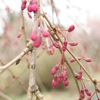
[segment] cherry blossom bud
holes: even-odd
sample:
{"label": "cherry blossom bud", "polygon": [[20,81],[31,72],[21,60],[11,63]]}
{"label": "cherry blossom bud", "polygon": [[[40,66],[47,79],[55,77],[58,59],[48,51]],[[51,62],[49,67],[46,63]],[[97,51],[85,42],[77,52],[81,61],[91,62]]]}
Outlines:
{"label": "cherry blossom bud", "polygon": [[67,80],[64,80],[64,85],[66,88],[69,84],[68,78]]}
{"label": "cherry blossom bud", "polygon": [[76,26],[72,25],[68,28],[68,32],[72,32],[75,28],[75,27]]}
{"label": "cherry blossom bud", "polygon": [[42,28],[41,31],[42,35],[45,37],[49,37],[49,32]]}
{"label": "cherry blossom bud", "polygon": [[91,92],[89,90],[86,94],[89,96],[91,96]]}
{"label": "cherry blossom bud", "polygon": [[77,46],[78,44],[78,42],[69,42],[67,43],[71,46]]}
{"label": "cherry blossom bud", "polygon": [[39,35],[33,43],[33,46],[37,48],[41,45],[42,41],[42,37],[40,36]]}
{"label": "cherry blossom bud", "polygon": [[60,66],[59,65],[58,63],[57,65],[52,68],[51,73],[52,75],[56,74],[56,73]]}
{"label": "cherry blossom bud", "polygon": [[32,11],[35,13],[37,13],[38,9],[38,5],[37,2],[33,4],[32,7]]}
{"label": "cherry blossom bud", "polygon": [[85,98],[85,94],[81,93],[80,95],[83,100]]}
{"label": "cherry blossom bud", "polygon": [[26,4],[28,2],[25,0],[23,0],[22,3]]}
{"label": "cherry blossom bud", "polygon": [[60,74],[57,81],[58,81],[59,84],[63,82],[63,79],[62,74]]}
{"label": "cherry blossom bud", "polygon": [[18,33],[17,38],[20,38],[22,34],[22,31],[18,31],[20,32]]}
{"label": "cherry blossom bud", "polygon": [[65,65],[63,68],[63,71],[67,71],[67,69]]}
{"label": "cherry blossom bud", "polygon": [[48,49],[47,52],[49,54],[53,55],[54,53],[54,47],[52,47]]}
{"label": "cherry blossom bud", "polygon": [[72,63],[76,61],[73,57],[70,61]]}
{"label": "cherry blossom bud", "polygon": [[33,30],[33,31],[30,36],[30,39],[34,41],[37,39],[37,30]]}
{"label": "cherry blossom bud", "polygon": [[68,47],[63,44],[62,46],[62,50],[65,52],[67,48]]}
{"label": "cherry blossom bud", "polygon": [[59,76],[57,75],[55,75],[54,78],[55,81],[57,81]]}
{"label": "cherry blossom bud", "polygon": [[17,38],[20,38],[21,37],[21,33],[17,35]]}
{"label": "cherry blossom bud", "polygon": [[61,48],[60,44],[56,42],[53,42],[53,45],[57,48]]}
{"label": "cherry blossom bud", "polygon": [[77,74],[76,78],[79,80],[83,79],[82,78],[82,74]]}
{"label": "cherry blossom bud", "polygon": [[85,87],[85,91],[88,96],[91,96],[91,92],[86,88]]}
{"label": "cherry blossom bud", "polygon": [[63,79],[64,78],[67,76],[67,71],[66,71],[62,72]]}
{"label": "cherry blossom bud", "polygon": [[22,3],[21,8],[21,10],[24,10],[26,8],[26,4]]}
{"label": "cherry blossom bud", "polygon": [[93,60],[90,58],[85,58],[83,59],[87,62],[91,62]]}
{"label": "cherry blossom bud", "polygon": [[85,97],[84,90],[82,89],[80,92],[80,96],[83,100]]}
{"label": "cherry blossom bud", "polygon": [[52,75],[56,74],[57,70],[54,68],[52,68],[51,73]]}
{"label": "cherry blossom bud", "polygon": [[28,12],[32,12],[32,5],[28,5],[27,8]]}
{"label": "cherry blossom bud", "polygon": [[55,88],[57,85],[58,84],[56,80],[53,79],[52,82],[52,86]]}

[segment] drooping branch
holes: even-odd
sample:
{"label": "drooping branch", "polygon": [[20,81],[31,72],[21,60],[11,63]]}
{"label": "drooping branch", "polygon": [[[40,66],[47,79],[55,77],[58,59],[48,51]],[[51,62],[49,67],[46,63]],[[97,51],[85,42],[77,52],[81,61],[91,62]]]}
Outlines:
{"label": "drooping branch", "polygon": [[1,73],[6,69],[12,65],[16,62],[20,62],[20,61],[25,54],[32,49],[32,42],[30,41],[27,45],[27,47],[16,57],[8,63],[6,65],[2,66],[0,66],[0,73]]}
{"label": "drooping branch", "polygon": [[7,100],[13,100],[13,99],[1,92],[0,91],[0,96],[6,99]]}

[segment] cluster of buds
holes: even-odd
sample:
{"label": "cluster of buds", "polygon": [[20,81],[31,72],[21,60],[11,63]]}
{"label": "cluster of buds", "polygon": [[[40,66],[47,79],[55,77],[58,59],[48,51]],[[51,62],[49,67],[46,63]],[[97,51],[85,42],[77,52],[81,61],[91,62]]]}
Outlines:
{"label": "cluster of buds", "polygon": [[[22,3],[21,8],[22,12],[25,8],[27,8],[28,14],[30,18],[32,18],[30,14],[31,12],[36,13],[38,12],[38,5],[37,0],[23,0]],[[27,4],[28,2],[28,6]]]}
{"label": "cluster of buds", "polygon": [[45,42],[47,38],[49,38],[50,35],[47,29],[47,27],[45,23],[41,17],[34,22],[34,27],[32,33],[30,34],[30,38],[33,42],[33,47],[37,47],[35,48],[41,47],[39,46],[43,43],[44,45],[44,41]]}
{"label": "cluster of buds", "polygon": [[90,91],[86,88],[85,89],[81,89],[80,92],[80,96],[83,100],[85,98],[85,94],[88,96],[87,100],[91,100],[91,96],[92,96]]}
{"label": "cluster of buds", "polygon": [[55,88],[57,85],[62,83],[62,81],[64,85],[66,88],[69,84],[69,81],[67,77],[67,69],[65,65],[64,64],[64,59],[62,58],[60,62],[61,63],[59,63],[52,68],[51,73],[53,76],[54,74],[54,77],[52,81],[52,86]]}
{"label": "cluster of buds", "polygon": [[[75,46],[79,43],[75,42],[69,42],[67,41],[65,36],[64,36],[62,32],[62,37],[63,35],[65,39],[64,40],[63,44],[62,45],[58,42],[57,42],[53,39],[51,35],[51,31],[50,28],[48,28],[46,23],[43,17],[44,16],[41,16],[35,20],[33,30],[31,34],[30,33],[30,38],[33,42],[33,47],[37,47],[36,48],[40,47],[41,43],[44,50],[45,49],[46,49],[48,54],[52,54],[50,55],[54,54],[54,47],[59,49],[63,49],[61,50],[64,51],[67,49],[67,44],[71,46]],[[70,30],[69,32],[73,31],[75,27],[73,26],[75,25],[72,25],[67,29]]]}

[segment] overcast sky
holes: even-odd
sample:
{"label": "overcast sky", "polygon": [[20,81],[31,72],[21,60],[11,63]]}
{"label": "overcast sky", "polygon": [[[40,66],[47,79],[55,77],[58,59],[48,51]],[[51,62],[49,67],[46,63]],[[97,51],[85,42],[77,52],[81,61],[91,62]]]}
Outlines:
{"label": "overcast sky", "polygon": [[[77,17],[79,22],[84,23],[82,24],[86,24],[87,20],[87,12],[88,12],[90,17],[96,16],[100,16],[100,10],[99,12],[100,8],[100,0],[54,0],[55,3],[57,8],[59,8],[61,12],[60,15],[61,25],[62,23],[65,27],[66,24],[65,19],[67,22],[67,24],[72,22],[71,21],[70,19],[68,23],[68,18],[67,16],[66,18],[67,14],[73,18],[73,19]],[[5,4],[9,6],[12,11],[17,12],[21,11],[20,10],[21,0],[3,0],[5,3],[4,5],[2,2],[2,0],[1,0],[0,1],[0,11],[1,9],[0,14],[0,16],[4,16],[6,19],[7,15],[6,17],[6,12],[2,11],[5,9]],[[0,20],[0,26],[1,24],[0,29],[0,33],[4,32],[3,31],[2,26],[3,28],[3,23],[1,19]],[[50,7],[48,6],[45,10],[46,12],[50,11]],[[70,9],[66,9],[66,5],[70,7]],[[81,9],[81,11],[80,13],[78,9]],[[72,8],[75,7],[74,9]],[[46,0],[42,0],[44,1]],[[69,1],[71,2],[68,2]]]}

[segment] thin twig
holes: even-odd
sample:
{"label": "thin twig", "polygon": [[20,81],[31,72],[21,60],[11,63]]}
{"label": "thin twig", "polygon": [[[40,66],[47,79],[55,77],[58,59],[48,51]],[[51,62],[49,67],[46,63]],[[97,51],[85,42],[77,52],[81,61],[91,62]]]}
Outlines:
{"label": "thin twig", "polygon": [[27,39],[25,29],[25,22],[24,18],[23,11],[21,11],[22,23],[22,27],[21,28],[24,34],[25,45],[27,45]]}

